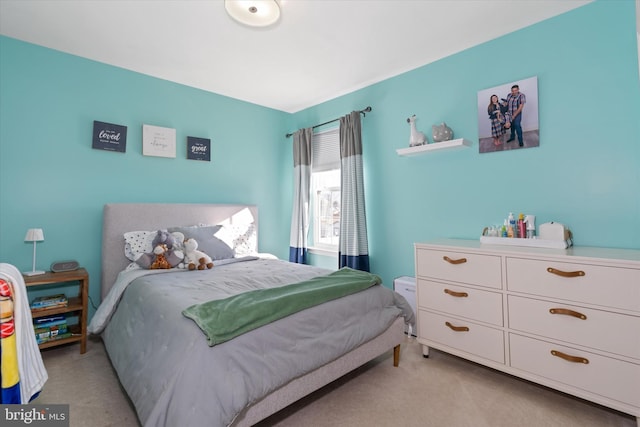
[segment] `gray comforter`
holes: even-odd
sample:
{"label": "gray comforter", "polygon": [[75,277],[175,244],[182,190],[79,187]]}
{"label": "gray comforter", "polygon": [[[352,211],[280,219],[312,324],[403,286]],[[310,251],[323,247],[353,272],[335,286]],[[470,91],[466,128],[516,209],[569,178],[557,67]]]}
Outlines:
{"label": "gray comforter", "polygon": [[[248,406],[291,380],[322,366],[375,337],[388,328],[399,315],[409,323],[415,322],[413,312],[404,298],[389,289],[379,286],[308,309],[279,320],[214,347],[209,347],[205,335],[193,321],[183,316],[181,311],[195,303],[224,298],[244,291],[294,283],[327,273],[328,270],[276,260],[248,260],[215,267],[211,270],[144,275],[135,279],[125,288],[113,314],[101,315],[105,324],[103,340],[122,384],[135,406],[140,420],[146,426],[228,426]],[[93,332],[102,330],[99,326],[92,325]]]}

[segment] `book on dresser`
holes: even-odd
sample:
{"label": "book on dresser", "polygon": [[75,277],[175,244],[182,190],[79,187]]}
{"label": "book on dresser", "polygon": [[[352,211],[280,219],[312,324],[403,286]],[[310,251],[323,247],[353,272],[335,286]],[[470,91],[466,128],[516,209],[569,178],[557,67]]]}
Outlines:
{"label": "book on dresser", "polygon": [[41,310],[53,308],[58,307],[65,307],[68,305],[68,301],[67,297],[63,294],[57,294],[53,295],[38,297],[33,300],[31,304],[31,310]]}

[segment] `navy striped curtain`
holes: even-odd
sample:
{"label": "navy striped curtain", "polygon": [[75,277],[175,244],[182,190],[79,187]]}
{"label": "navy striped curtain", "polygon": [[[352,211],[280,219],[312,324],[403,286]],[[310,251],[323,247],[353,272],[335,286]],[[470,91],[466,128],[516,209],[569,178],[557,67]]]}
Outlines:
{"label": "navy striped curtain", "polygon": [[345,266],[364,271],[370,272],[365,206],[362,155],[361,120],[359,112],[355,111],[340,119],[340,146],[341,168],[341,207],[339,253],[339,267],[341,268]]}
{"label": "navy striped curtain", "polygon": [[298,130],[294,133],[293,138],[294,176],[294,195],[290,237],[290,250],[289,261],[304,264],[306,264],[308,251],[307,244],[309,225],[310,177],[311,179],[311,150],[312,128]]}

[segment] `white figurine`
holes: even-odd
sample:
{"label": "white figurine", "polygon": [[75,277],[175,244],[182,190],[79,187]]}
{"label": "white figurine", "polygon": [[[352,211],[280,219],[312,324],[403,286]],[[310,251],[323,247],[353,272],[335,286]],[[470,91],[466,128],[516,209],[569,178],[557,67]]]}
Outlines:
{"label": "white figurine", "polygon": [[423,132],[417,130],[415,123],[416,119],[416,115],[413,115],[407,119],[407,122],[410,123],[411,128],[410,141],[410,147],[423,145],[428,143],[426,136]]}

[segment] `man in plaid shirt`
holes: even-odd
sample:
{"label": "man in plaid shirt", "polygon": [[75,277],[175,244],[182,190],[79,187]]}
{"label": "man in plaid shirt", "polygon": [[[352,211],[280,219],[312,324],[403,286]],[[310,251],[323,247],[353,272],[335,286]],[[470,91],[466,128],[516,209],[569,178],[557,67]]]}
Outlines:
{"label": "man in plaid shirt", "polygon": [[521,124],[522,112],[526,99],[525,95],[519,91],[519,86],[516,84],[511,87],[511,92],[506,99],[508,106],[508,111],[511,116],[511,130],[510,137],[507,141],[507,143],[513,141],[517,133],[517,135],[519,146],[523,147],[523,140]]}

